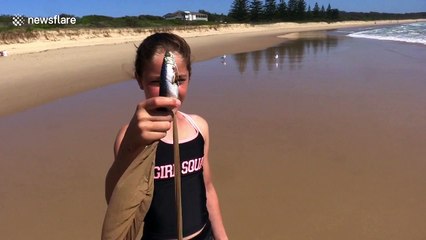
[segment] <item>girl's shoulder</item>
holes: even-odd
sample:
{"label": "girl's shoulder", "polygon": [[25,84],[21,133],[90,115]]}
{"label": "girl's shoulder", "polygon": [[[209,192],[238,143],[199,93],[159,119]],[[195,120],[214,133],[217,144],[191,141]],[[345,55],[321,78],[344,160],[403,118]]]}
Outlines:
{"label": "girl's shoulder", "polygon": [[199,129],[204,137],[208,137],[209,130],[208,128],[208,124],[206,120],[202,117],[196,114],[187,114],[183,113],[191,118],[194,123]]}

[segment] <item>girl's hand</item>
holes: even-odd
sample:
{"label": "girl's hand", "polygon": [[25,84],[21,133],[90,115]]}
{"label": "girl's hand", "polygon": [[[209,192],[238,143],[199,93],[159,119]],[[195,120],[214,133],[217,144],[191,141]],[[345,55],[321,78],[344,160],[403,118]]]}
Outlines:
{"label": "girl's hand", "polygon": [[165,137],[169,129],[171,128],[173,119],[172,112],[177,110],[181,103],[178,99],[166,97],[154,97],[143,101],[137,105],[137,108],[129,124],[125,138],[129,138],[133,140],[133,146],[145,146],[150,144]]}
{"label": "girl's hand", "polygon": [[135,112],[128,126],[123,127],[118,134],[114,146],[115,160],[108,173],[106,179],[105,197],[108,203],[114,188],[120,178],[127,168],[138,154],[148,145],[166,136],[167,132],[172,127],[172,111],[175,112],[181,103],[178,99],[165,97],[154,97],[139,103]]}

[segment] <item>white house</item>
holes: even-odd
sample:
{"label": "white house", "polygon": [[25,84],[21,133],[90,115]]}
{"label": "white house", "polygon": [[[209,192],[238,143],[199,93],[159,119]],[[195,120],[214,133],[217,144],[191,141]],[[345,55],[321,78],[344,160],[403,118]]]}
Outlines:
{"label": "white house", "polygon": [[189,21],[208,21],[208,17],[207,14],[200,13],[198,12],[182,11],[178,11],[174,13],[169,13],[165,15],[164,14],[164,18],[168,20],[177,19]]}

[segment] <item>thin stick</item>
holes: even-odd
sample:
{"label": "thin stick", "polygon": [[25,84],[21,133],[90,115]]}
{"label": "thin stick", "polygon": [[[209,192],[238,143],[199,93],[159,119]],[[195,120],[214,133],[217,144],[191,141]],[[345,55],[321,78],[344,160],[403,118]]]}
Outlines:
{"label": "thin stick", "polygon": [[183,238],[183,229],[182,214],[181,193],[181,165],[180,161],[179,142],[177,123],[176,114],[173,114],[173,140],[174,156],[175,184],[175,195],[177,214],[177,226],[178,240],[182,240]]}

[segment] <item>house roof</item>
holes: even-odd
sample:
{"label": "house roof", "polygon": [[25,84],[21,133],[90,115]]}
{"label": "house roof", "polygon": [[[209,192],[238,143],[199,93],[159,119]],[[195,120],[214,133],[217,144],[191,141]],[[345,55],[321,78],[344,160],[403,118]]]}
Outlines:
{"label": "house roof", "polygon": [[[205,13],[194,12],[188,11],[184,11],[178,10],[180,11],[177,11],[173,13],[168,13],[165,15],[163,16],[166,18],[179,16],[183,17],[186,14],[203,14]],[[206,13],[205,15],[207,15]]]}

